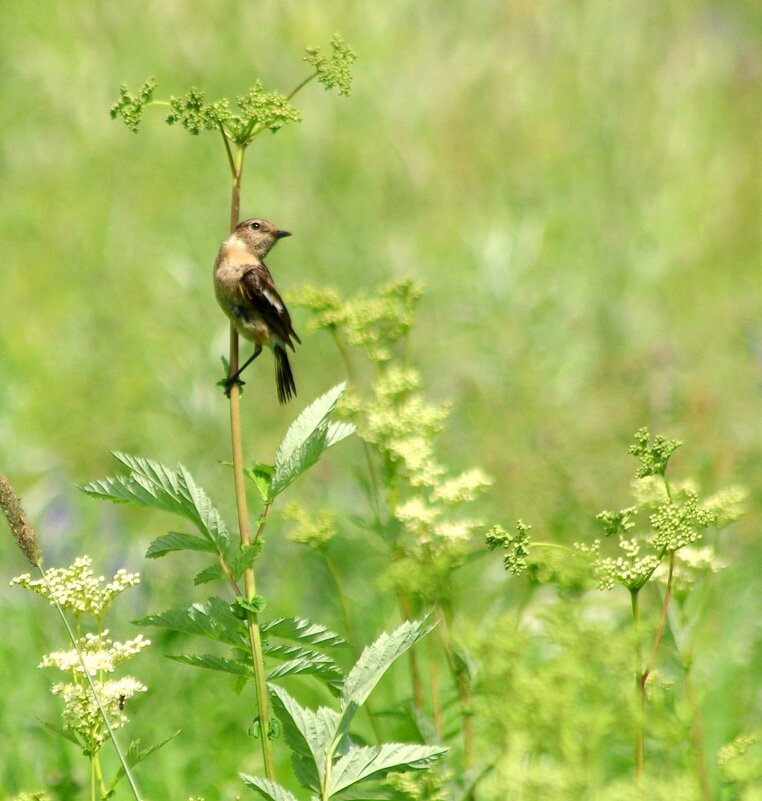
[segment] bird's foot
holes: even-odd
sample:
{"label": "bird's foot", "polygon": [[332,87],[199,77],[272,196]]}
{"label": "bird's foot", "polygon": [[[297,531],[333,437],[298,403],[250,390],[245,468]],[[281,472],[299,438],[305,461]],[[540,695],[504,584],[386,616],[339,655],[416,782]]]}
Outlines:
{"label": "bird's foot", "polygon": [[230,398],[230,396],[233,386],[238,386],[240,395],[242,392],[242,388],[246,382],[236,375],[235,376],[224,378],[217,382],[217,386],[222,386],[226,397]]}

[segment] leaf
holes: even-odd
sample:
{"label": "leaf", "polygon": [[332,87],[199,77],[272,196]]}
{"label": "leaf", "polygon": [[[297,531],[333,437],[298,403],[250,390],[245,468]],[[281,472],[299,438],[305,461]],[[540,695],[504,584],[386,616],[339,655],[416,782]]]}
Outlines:
{"label": "leaf", "polygon": [[[125,754],[125,758],[129,767],[135,766],[152,754],[168,743],[180,734],[180,729],[158,742],[143,747],[138,739],[131,742]],[[121,764],[110,786],[110,790],[114,790],[118,783],[125,775],[124,769]]]}
{"label": "leaf", "polygon": [[255,615],[261,613],[266,607],[266,599],[262,596],[256,595],[250,599],[245,599],[241,597],[236,597],[234,604],[233,614],[236,614],[236,609],[243,613],[243,619],[245,620],[248,612]]}
{"label": "leaf", "polygon": [[326,439],[326,448],[331,447],[355,433],[357,429],[355,425],[351,423],[342,421],[333,421],[328,424]]}
{"label": "leaf", "polygon": [[202,603],[197,603],[185,608],[155,614],[133,621],[136,625],[160,627],[235,645],[239,645],[246,642],[246,630],[244,624],[232,613],[229,605],[220,598],[212,597]]}
{"label": "leaf", "polygon": [[385,743],[377,746],[363,747],[351,747],[331,768],[331,782],[329,794],[333,795],[359,782],[371,777],[380,778],[386,773],[392,770],[422,769],[428,767],[448,751],[447,747],[404,744],[400,743]]}
{"label": "leaf", "polygon": [[274,467],[263,463],[257,463],[252,467],[245,470],[246,475],[252,480],[260,494],[262,500],[266,503],[271,499],[271,483],[274,472]]}
{"label": "leaf", "polygon": [[277,783],[263,777],[257,777],[241,773],[240,776],[244,783],[253,789],[268,801],[297,801],[296,797],[287,790]]}
{"label": "leaf", "polygon": [[327,647],[346,645],[346,641],[339,635],[323,626],[303,618],[293,617],[291,618],[277,618],[261,625],[260,630],[267,635]]}
{"label": "leaf", "polygon": [[334,387],[305,408],[288,429],[276,452],[274,470],[269,491],[271,500],[316,462],[327,448],[354,432],[354,426],[347,423],[330,424],[328,418],[346,389],[346,382]]}
{"label": "leaf", "polygon": [[394,661],[435,627],[424,619],[420,621],[406,621],[390,634],[383,632],[374,643],[365,648],[345,680],[342,692],[342,729],[346,731],[358,707],[363,704],[382,676]]}
{"label": "leaf", "polygon": [[201,667],[228,673],[239,676],[244,676],[248,678],[254,678],[254,673],[253,668],[249,665],[235,660],[208,654],[202,655],[182,654],[180,655],[170,655],[166,658],[179,662],[197,667]]}
{"label": "leaf", "polygon": [[267,679],[270,680],[290,675],[312,675],[324,681],[334,694],[338,695],[342,688],[344,676],[337,664],[331,658],[321,654],[316,654],[311,657],[305,656],[288,660],[267,670]]}
{"label": "leaf", "polygon": [[143,506],[171,512],[182,516],[194,523],[204,537],[213,543],[217,552],[223,555],[227,554],[230,546],[230,534],[218,511],[203,490],[197,486],[191,474],[181,465],[174,471],[157,462],[140,457],[133,457],[120,452],[113,452],[114,456],[131,471],[128,476],[118,475],[79,486],[82,491],[92,496],[117,502],[131,502]]}
{"label": "leaf", "polygon": [[71,742],[81,749],[84,745],[77,737],[72,730],[62,727],[57,724],[37,718],[39,722],[44,728],[62,738]]}
{"label": "leaf", "polygon": [[228,566],[233,577],[236,581],[243,575],[246,570],[250,568],[261,551],[263,546],[263,541],[260,537],[256,542],[246,544],[241,546],[238,552],[228,560]]}
{"label": "leaf", "polygon": [[213,564],[196,574],[193,580],[194,585],[198,586],[213,581],[221,579],[224,577],[224,572],[220,564]]}
{"label": "leaf", "polygon": [[333,746],[339,722],[339,715],[326,707],[321,707],[316,711],[300,706],[283,688],[271,684],[270,689],[274,709],[283,726],[285,739],[293,753],[295,762],[299,764],[297,771],[304,786],[317,791],[328,761],[332,758]]}
{"label": "leaf", "polygon": [[167,534],[154,539],[149,546],[145,555],[148,558],[159,558],[173,551],[189,550],[196,551],[214,552],[214,546],[208,541],[191,534],[171,531]]}

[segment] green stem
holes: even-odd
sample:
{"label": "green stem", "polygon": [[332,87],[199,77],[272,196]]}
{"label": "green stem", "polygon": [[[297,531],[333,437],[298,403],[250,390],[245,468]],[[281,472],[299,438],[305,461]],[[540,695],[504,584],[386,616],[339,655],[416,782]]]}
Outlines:
{"label": "green stem", "polygon": [[[53,591],[41,566],[37,564],[37,568],[46,587],[48,596],[56,608],[79,659],[80,664],[111,741],[136,801],[142,801],[136,782],[127,762],[96,689],[75,635],[59,603],[55,598]],[[91,756],[91,776],[93,768]]]}
{"label": "green stem", "polygon": [[466,770],[470,769],[473,760],[474,740],[471,704],[471,686],[469,674],[458,663],[451,645],[450,628],[453,616],[451,604],[443,604],[435,609],[438,622],[437,630],[457,692],[462,719],[464,766]]}
{"label": "green stem", "polygon": [[641,787],[643,778],[645,758],[645,727],[644,723],[645,711],[645,685],[642,680],[643,672],[643,658],[640,628],[639,588],[630,590],[633,625],[635,640],[635,692],[636,696],[635,743],[635,770],[637,783]]}
{"label": "green stem", "polygon": [[703,733],[698,702],[690,670],[690,661],[685,666],[685,681],[687,698],[691,711],[691,737],[693,741],[697,774],[703,801],[712,801],[712,797],[704,755]]}
{"label": "green stem", "polygon": [[671,552],[669,560],[668,579],[663,601],[661,613],[659,622],[652,647],[646,664],[641,677],[641,682],[644,688],[654,665],[660,643],[667,624],[669,607],[672,595],[672,589],[675,561],[675,553]]}
{"label": "green stem", "polygon": [[429,655],[428,664],[429,686],[432,705],[434,728],[437,739],[441,741],[443,734],[443,719],[441,695],[441,689],[437,656],[434,639],[429,638],[428,645]]}
{"label": "green stem", "polygon": [[[260,728],[260,736],[265,773],[268,779],[275,780],[275,772],[270,731],[269,703],[260,629],[256,613],[247,612],[247,628],[254,672]],[[240,386],[233,383],[230,393],[230,422],[235,494],[241,547],[246,547],[251,543],[245,481],[240,415]],[[240,191],[245,147],[238,145],[234,154],[229,153],[232,178],[230,227],[231,233],[238,224],[240,213]],[[235,326],[230,325],[230,345],[229,374],[233,375],[237,371],[239,362],[239,342]],[[244,590],[246,600],[252,601],[256,594],[256,584],[253,568],[249,567],[244,573]]]}
{"label": "green stem", "polygon": [[[345,592],[341,575],[335,562],[324,548],[321,552],[328,570],[331,576],[337,591],[337,595],[350,645],[355,661],[359,658],[360,654],[356,644],[355,626],[349,603]],[[363,705],[376,738],[380,742],[382,738],[382,733],[370,700],[366,700]]]}
{"label": "green stem", "polygon": [[288,101],[292,100],[294,96],[313,80],[318,76],[318,72],[315,71],[295,87],[287,96]]}
{"label": "green stem", "polygon": [[100,796],[101,798],[105,797],[107,790],[104,780],[99,758],[98,754],[96,753],[93,758],[96,779],[98,783],[100,790]]}
{"label": "green stem", "polygon": [[[380,532],[383,525],[382,519],[380,482],[369,445],[366,441],[361,440],[370,479],[371,491],[370,501]],[[335,343],[344,364],[349,379],[354,388],[359,386],[356,374],[348,348],[335,328],[331,328],[331,332]]]}
{"label": "green stem", "polygon": [[[424,696],[423,687],[416,649],[411,647],[408,652],[409,665],[413,692],[413,704],[418,711],[424,711]],[[414,620],[412,605],[409,596],[400,589],[398,595],[402,616],[404,620]]]}

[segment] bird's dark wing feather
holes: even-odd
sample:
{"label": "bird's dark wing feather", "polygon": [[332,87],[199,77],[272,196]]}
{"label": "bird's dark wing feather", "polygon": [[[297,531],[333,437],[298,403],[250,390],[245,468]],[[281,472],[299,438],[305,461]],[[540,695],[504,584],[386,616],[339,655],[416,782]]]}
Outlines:
{"label": "bird's dark wing feather", "polygon": [[264,264],[253,264],[245,268],[240,281],[242,294],[261,316],[272,332],[293,350],[292,336],[300,345],[301,341],[292,326],[290,315],[283,300],[276,288],[271,274]]}

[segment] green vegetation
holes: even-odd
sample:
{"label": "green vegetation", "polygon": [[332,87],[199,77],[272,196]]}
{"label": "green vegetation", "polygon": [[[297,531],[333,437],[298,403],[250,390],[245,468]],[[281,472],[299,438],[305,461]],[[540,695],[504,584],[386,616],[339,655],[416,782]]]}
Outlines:
{"label": "green vegetation", "polygon": [[[104,7],[8,4],[0,11],[3,287],[0,297],[0,465],[21,495],[50,565],[66,565],[85,552],[104,573],[141,572],[141,584],[117,603],[118,620],[100,622],[130,640],[129,619],[152,625],[152,647],[133,663],[137,681],[150,689],[129,700],[130,735],[152,744],[181,733],[135,769],[146,798],[246,798],[239,774],[260,791],[303,798],[299,777],[328,797],[343,786],[334,774],[349,744],[327,722],[355,714],[349,677],[363,675],[364,648],[428,612],[437,628],[393,665],[352,722],[354,776],[370,758],[426,766],[448,746],[434,770],[385,776],[386,791],[404,799],[632,799],[759,799],[761,775],[758,686],[761,673],[758,465],[762,462],[760,238],[760,11],[753,3],[486,3],[243,5],[205,2]],[[269,369],[256,362],[240,404],[252,521],[267,519],[266,546],[216,551],[218,541],[167,530],[166,504],[136,510],[93,502],[72,488],[113,471],[110,452],[148,454],[156,461],[125,461],[129,474],[100,485],[103,496],[181,460],[223,520],[236,518],[229,461],[228,404],[216,383],[228,327],[213,298],[210,266],[230,220],[229,158],[254,139],[239,200],[243,215],[264,215],[296,233],[269,261],[304,343],[293,359],[300,398],[286,412],[274,402]],[[52,613],[13,587],[0,592],[6,624],[0,656],[0,721],[8,735],[0,763],[0,798],[43,788],[55,801],[81,798],[89,776],[77,751],[36,721],[55,721],[62,707],[35,666],[62,641]],[[256,593],[240,592],[236,620],[315,620],[338,639],[328,655],[300,640],[300,625],[269,635],[269,660],[301,659],[329,681],[290,674],[276,692],[272,746],[280,791],[266,782],[253,682],[236,698],[224,673],[247,662],[240,653],[185,654],[190,604],[214,604],[193,580],[240,575],[256,566]],[[351,391],[296,437],[315,458],[289,460],[276,445],[305,406],[348,379]],[[351,52],[332,35],[339,29],[358,55],[350,101],[311,88],[290,101],[307,77],[346,94]],[[640,425],[687,443],[640,433],[632,450],[642,463],[629,501],[626,444]],[[23,556],[6,536],[6,580],[23,571]],[[318,461],[332,431],[347,431],[356,424],[358,434]],[[176,510],[195,526],[204,516],[183,495]],[[115,754],[102,746],[103,776],[119,773]],[[739,523],[740,490],[702,494],[732,484],[750,488]],[[127,82],[115,109],[139,135],[109,119],[108,109]],[[333,737],[332,760],[320,762],[315,746]],[[380,744],[414,743],[429,753],[393,751]],[[200,552],[145,562],[183,546]],[[198,560],[217,554],[216,575]]]}

